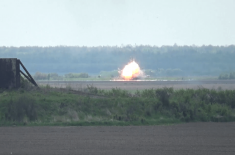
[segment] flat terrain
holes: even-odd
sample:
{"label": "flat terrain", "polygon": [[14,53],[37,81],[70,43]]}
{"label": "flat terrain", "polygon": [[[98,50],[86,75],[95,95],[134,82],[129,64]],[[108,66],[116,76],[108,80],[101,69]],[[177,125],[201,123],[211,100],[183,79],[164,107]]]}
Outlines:
{"label": "flat terrain", "polygon": [[215,155],[228,154],[235,155],[235,123],[192,123],[164,126],[126,126],[124,127],[120,126],[74,127],[0,127],[0,154],[54,154],[58,155],[77,154],[126,154],[130,155],[143,154],[162,154],[160,155],[169,154],[173,154],[182,155],[187,154],[194,155],[211,154]]}
{"label": "flat terrain", "polygon": [[92,85],[96,87],[101,89],[105,89],[120,88],[126,90],[139,90],[155,88],[172,87],[175,89],[185,89],[189,88],[196,89],[203,87],[204,88],[213,89],[217,89],[219,88],[225,90],[225,89],[230,90],[234,90],[235,88],[235,80],[207,80],[203,81],[65,81],[38,81],[37,83],[40,85],[44,85],[48,84],[53,87],[59,87],[64,88],[67,86],[69,86],[76,90],[82,89],[87,87],[87,85]]}

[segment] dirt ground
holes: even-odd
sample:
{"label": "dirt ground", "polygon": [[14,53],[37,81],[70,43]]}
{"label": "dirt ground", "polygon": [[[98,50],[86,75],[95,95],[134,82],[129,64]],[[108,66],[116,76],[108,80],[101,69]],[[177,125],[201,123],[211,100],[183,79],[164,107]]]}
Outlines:
{"label": "dirt ground", "polygon": [[0,154],[49,154],[61,155],[76,154],[100,154],[105,155],[122,154],[135,155],[142,154],[146,155],[151,154],[155,155],[158,154],[165,155],[174,154],[178,155],[191,154],[189,155],[204,154],[223,155],[228,154],[235,155],[235,123],[213,123],[190,123],[174,125],[150,126],[112,126],[104,127],[106,126],[88,127],[0,127]]}
{"label": "dirt ground", "polygon": [[38,81],[37,83],[40,85],[44,85],[44,86],[48,84],[53,87],[66,88],[64,87],[69,86],[72,88],[76,90],[81,90],[87,87],[87,85],[91,85],[101,89],[105,89],[120,88],[126,90],[138,90],[149,89],[154,88],[154,89],[166,87],[172,87],[175,89],[185,89],[190,88],[194,89],[203,88],[213,89],[234,90],[235,88],[235,80],[213,80],[211,81],[66,81],[68,82],[62,81]]}

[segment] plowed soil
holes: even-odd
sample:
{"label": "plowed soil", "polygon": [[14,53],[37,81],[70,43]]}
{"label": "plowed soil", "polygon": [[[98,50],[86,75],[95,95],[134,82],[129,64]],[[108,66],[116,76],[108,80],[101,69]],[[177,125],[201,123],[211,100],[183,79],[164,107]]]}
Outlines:
{"label": "plowed soil", "polygon": [[163,154],[192,155],[212,154],[215,155],[235,154],[235,123],[186,123],[186,124],[155,126],[112,126],[104,127],[106,126],[86,127],[0,127],[0,154],[25,154],[23,155],[32,154],[53,154],[57,155],[78,154],[105,154],[109,155],[118,154],[122,154],[135,155],[139,154],[146,155],[151,154],[155,155],[158,154],[165,155]]}

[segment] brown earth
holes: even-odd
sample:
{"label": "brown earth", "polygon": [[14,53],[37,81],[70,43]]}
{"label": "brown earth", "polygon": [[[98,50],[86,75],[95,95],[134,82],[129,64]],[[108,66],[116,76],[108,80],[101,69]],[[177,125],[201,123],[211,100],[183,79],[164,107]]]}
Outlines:
{"label": "brown earth", "polygon": [[38,81],[37,83],[40,85],[44,85],[44,86],[48,84],[53,87],[64,88],[68,86],[76,90],[81,90],[87,87],[87,85],[91,85],[98,88],[102,89],[106,89],[119,88],[126,90],[137,90],[149,89],[154,88],[154,89],[166,87],[172,87],[175,89],[185,89],[189,88],[193,89],[204,88],[212,89],[235,90],[235,80],[206,80],[204,81],[66,81],[68,82],[62,81]]}
{"label": "brown earth", "polygon": [[155,155],[158,154],[162,155],[167,154],[186,155],[200,155],[205,154],[222,155],[228,154],[235,155],[235,122],[225,123],[210,123],[190,123],[174,125],[150,126],[112,126],[104,127],[106,126],[86,127],[0,127],[0,154],[54,154],[58,155],[77,154],[105,154],[109,155],[118,154],[125,154],[132,155],[141,154],[146,155],[151,154]]}

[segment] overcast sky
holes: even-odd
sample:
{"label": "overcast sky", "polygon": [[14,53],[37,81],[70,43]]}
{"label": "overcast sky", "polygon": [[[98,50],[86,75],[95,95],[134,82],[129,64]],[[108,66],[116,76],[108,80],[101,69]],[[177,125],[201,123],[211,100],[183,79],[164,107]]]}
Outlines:
{"label": "overcast sky", "polygon": [[108,45],[115,46],[125,45],[129,44],[134,45],[155,45],[157,46],[179,44],[178,45],[227,45],[235,44],[235,0],[0,0],[0,46],[56,46],[60,45],[75,46],[104,46]]}

